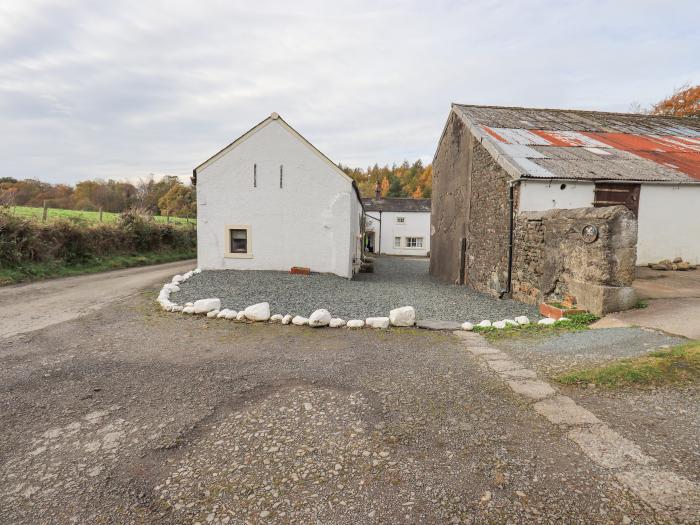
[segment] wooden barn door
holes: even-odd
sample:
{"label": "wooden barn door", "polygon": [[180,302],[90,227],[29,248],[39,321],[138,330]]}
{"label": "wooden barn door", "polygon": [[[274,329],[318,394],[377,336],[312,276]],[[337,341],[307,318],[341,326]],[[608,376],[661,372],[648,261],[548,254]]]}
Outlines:
{"label": "wooden barn door", "polygon": [[640,184],[608,183],[596,183],[595,188],[595,199],[593,203],[595,207],[601,207],[619,205],[624,205],[634,213],[636,218],[638,215],[640,188]]}

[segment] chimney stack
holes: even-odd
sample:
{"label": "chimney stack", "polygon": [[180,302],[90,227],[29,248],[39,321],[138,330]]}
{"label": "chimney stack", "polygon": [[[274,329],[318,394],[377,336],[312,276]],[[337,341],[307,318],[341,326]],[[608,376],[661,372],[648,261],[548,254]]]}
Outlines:
{"label": "chimney stack", "polygon": [[375,187],[375,200],[381,200],[381,182],[378,180]]}

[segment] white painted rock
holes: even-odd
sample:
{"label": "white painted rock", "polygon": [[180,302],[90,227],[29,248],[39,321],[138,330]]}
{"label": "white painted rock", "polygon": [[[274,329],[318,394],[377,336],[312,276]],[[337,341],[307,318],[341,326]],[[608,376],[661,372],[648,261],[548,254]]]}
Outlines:
{"label": "white painted rock", "polygon": [[404,327],[413,326],[415,323],[416,315],[414,307],[410,306],[399,307],[390,311],[389,319],[392,326]]}
{"label": "white painted rock", "polygon": [[347,321],[346,326],[349,328],[360,328],[364,327],[365,323],[363,320],[351,320]]}
{"label": "white painted rock", "polygon": [[182,312],[184,308],[185,307],[175,304],[171,309],[172,312]]}
{"label": "white painted rock", "polygon": [[193,307],[194,305],[194,303],[192,302],[187,302],[183,305],[186,307]]}
{"label": "white painted rock", "polygon": [[289,325],[291,322],[293,318],[293,316],[289,314],[286,314],[282,319],[282,321],[281,321],[283,325]]}
{"label": "white painted rock", "polygon": [[225,309],[220,310],[217,315],[216,317],[220,319],[226,318],[226,315],[231,311],[227,308],[223,308]]}
{"label": "white painted rock", "polygon": [[200,314],[204,314],[209,312],[213,310],[220,310],[221,306],[221,301],[217,298],[210,298],[206,299],[201,299],[194,302],[194,313]]}
{"label": "white painted rock", "polygon": [[346,325],[346,321],[341,318],[332,318],[329,323],[329,326],[332,328],[342,327]]}
{"label": "white painted rock", "polygon": [[295,316],[291,321],[292,324],[299,326],[307,325],[309,323],[309,319],[302,316]]}
{"label": "white painted rock", "polygon": [[195,274],[198,274],[202,272],[201,268],[197,268],[192,271],[194,275]]}
{"label": "white painted rock", "polygon": [[182,275],[182,276],[184,280],[187,280],[192,277],[193,273],[193,271],[189,271]]}
{"label": "white painted rock", "polygon": [[519,316],[514,318],[515,322],[522,326],[530,324],[530,321],[528,317],[526,316]]}
{"label": "white painted rock", "polygon": [[314,327],[319,327],[328,326],[331,320],[331,315],[329,311],[325,309],[316,309],[311,315],[308,320],[309,326]]}
{"label": "white painted rock", "polygon": [[245,321],[246,318],[245,313],[244,311],[239,311],[236,316],[235,319],[238,321]]}
{"label": "white painted rock", "polygon": [[255,321],[268,321],[270,318],[270,308],[269,303],[263,302],[248,306],[245,310],[245,316],[248,320]]}
{"label": "white painted rock", "polygon": [[225,318],[225,319],[230,320],[234,320],[237,318],[238,312],[237,312],[233,310],[229,310],[226,315]]}
{"label": "white painted rock", "polygon": [[180,287],[175,284],[170,283],[166,283],[162,288],[162,290],[166,290],[170,293],[172,293],[180,291]]}
{"label": "white painted rock", "polygon": [[505,322],[507,326],[519,326],[519,322],[518,324],[515,320],[509,319],[505,319],[504,322]]}
{"label": "white painted rock", "polygon": [[283,317],[281,314],[275,314],[270,317],[270,322],[278,322],[282,321]]}
{"label": "white painted rock", "polygon": [[192,306],[185,306],[182,311],[185,314],[194,314],[195,312],[194,307]]}
{"label": "white painted rock", "polygon": [[365,324],[371,328],[384,329],[388,328],[390,321],[388,317],[370,317],[366,319]]}
{"label": "white painted rock", "polygon": [[208,318],[216,318],[220,312],[219,310],[211,310],[206,314]]}
{"label": "white painted rock", "polygon": [[177,285],[181,283],[183,280],[183,276],[178,274],[178,275],[173,276],[172,281],[171,279],[171,284]]}
{"label": "white painted rock", "polygon": [[493,327],[499,329],[503,329],[507,326],[506,322],[502,320],[503,321],[497,321],[492,324]]}
{"label": "white painted rock", "polygon": [[557,322],[568,322],[572,321],[570,319],[565,317],[561,317]]}
{"label": "white painted rock", "polygon": [[484,320],[477,324],[479,325],[476,325],[483,328],[487,328],[492,326],[492,324],[490,320]]}
{"label": "white painted rock", "polygon": [[552,325],[556,322],[554,319],[550,318],[545,318],[538,321],[539,326],[540,325],[548,325],[546,326]]}
{"label": "white painted rock", "polygon": [[461,329],[467,331],[472,331],[474,327],[472,323],[470,322],[465,322],[461,324]]}

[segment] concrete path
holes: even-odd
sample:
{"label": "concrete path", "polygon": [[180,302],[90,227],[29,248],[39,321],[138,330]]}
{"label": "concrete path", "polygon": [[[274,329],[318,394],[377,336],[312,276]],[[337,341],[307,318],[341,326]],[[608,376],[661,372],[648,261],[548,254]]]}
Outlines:
{"label": "concrete path", "polygon": [[172,275],[184,272],[195,267],[195,259],[157,265],[44,281],[23,285],[18,285],[0,288],[0,311],[4,312],[0,318],[0,339],[35,330],[76,318],[102,307],[111,302],[134,294],[144,288],[169,279]]}
{"label": "concrete path", "polygon": [[683,336],[693,339],[700,339],[700,271],[658,271],[638,266],[633,286],[639,297],[648,304],[647,308],[610,314],[594,324],[592,328],[617,328],[633,326],[640,326],[660,329],[666,332]]}

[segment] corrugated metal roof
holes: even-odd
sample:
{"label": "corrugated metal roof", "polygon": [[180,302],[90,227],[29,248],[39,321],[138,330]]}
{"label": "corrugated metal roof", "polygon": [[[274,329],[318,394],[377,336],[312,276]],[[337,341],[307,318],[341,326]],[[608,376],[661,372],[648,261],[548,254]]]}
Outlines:
{"label": "corrugated metal roof", "polygon": [[454,104],[453,108],[467,123],[474,134],[508,172],[515,177],[597,180],[654,181],[680,183],[700,183],[700,120],[689,118],[567,110],[475,106]]}
{"label": "corrugated metal roof", "polygon": [[366,211],[399,212],[431,212],[431,199],[397,198],[382,198],[378,200],[371,198],[363,198],[362,201]]}

